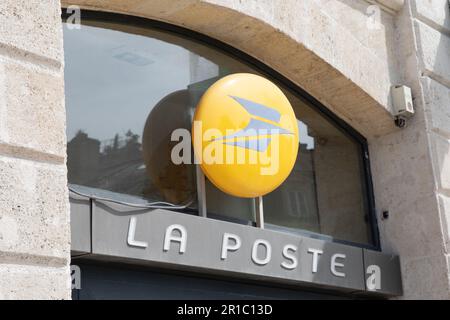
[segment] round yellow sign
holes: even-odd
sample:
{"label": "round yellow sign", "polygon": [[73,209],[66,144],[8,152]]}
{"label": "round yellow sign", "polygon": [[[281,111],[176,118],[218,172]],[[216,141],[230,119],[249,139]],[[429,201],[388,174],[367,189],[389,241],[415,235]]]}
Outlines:
{"label": "round yellow sign", "polygon": [[210,181],[219,189],[234,196],[250,198],[264,195],[274,190],[288,177],[295,163],[299,144],[297,120],[288,99],[276,85],[261,76],[250,74],[242,73],[227,76],[214,83],[203,95],[197,107],[192,128],[192,136],[196,161]]}

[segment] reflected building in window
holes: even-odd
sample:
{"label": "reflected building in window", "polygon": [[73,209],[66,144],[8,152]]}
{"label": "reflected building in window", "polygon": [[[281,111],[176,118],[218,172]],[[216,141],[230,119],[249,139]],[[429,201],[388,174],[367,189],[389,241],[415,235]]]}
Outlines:
{"label": "reflected building in window", "polygon": [[[194,164],[174,164],[171,160],[171,150],[178,141],[171,141],[171,134],[176,129],[183,128],[190,131],[195,107],[203,94],[215,81],[231,73],[251,73],[269,76],[223,52],[183,37],[158,30],[105,23],[99,26],[91,20],[76,32],[67,32],[65,36],[67,119],[69,183],[95,188],[115,193],[114,197],[125,195],[135,197],[136,201],[162,201],[172,205],[191,204],[182,212],[197,213],[197,200],[196,169]],[[315,108],[304,98],[272,78],[289,99],[298,120],[300,142],[298,156],[294,169],[284,183],[263,198],[263,209],[266,227],[330,239],[371,245],[373,238],[367,217],[369,212],[362,159],[363,155],[361,143],[347,132],[334,120]],[[206,179],[202,197],[206,201],[207,217],[247,224],[255,224],[255,202],[251,199],[234,197],[224,193]]]}

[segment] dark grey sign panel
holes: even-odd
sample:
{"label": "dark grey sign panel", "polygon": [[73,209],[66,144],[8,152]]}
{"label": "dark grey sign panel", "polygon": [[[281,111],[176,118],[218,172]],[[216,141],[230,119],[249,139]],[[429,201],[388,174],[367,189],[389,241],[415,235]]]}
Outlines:
{"label": "dark grey sign panel", "polygon": [[89,253],[91,250],[91,218],[90,199],[87,197],[80,196],[74,193],[70,192],[70,197],[71,233],[71,249],[73,254],[85,253]]}
{"label": "dark grey sign panel", "polygon": [[370,292],[375,292],[380,294],[397,296],[402,295],[402,284],[400,270],[400,262],[398,256],[383,254],[379,252],[364,249],[364,262],[365,278],[366,290]]}
{"label": "dark grey sign panel", "polygon": [[180,269],[196,269],[221,274],[233,274],[255,279],[270,279],[284,282],[304,284],[324,288],[328,287],[345,291],[364,291],[363,249],[359,248],[247,226],[163,210],[137,210],[130,212],[130,208],[112,204],[100,203],[96,200],[93,210],[93,235],[92,250],[93,254],[127,258],[174,266]]}

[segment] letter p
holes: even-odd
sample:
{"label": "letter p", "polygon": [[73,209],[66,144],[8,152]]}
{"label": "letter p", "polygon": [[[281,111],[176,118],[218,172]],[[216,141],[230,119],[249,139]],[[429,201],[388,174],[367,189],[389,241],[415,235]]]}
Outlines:
{"label": "letter p", "polygon": [[237,251],[241,246],[241,241],[240,237],[234,234],[226,233],[224,233],[223,238],[221,255],[221,259],[224,260],[228,257],[227,256],[228,251]]}

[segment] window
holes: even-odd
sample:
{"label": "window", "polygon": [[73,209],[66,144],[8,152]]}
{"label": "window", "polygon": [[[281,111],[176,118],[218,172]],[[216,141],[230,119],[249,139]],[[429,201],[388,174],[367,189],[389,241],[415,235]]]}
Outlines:
{"label": "window", "polygon": [[308,234],[313,237],[327,237],[331,240],[349,242],[364,246],[377,246],[375,227],[372,221],[370,188],[364,139],[347,127],[316,102],[282,77],[272,77],[273,72],[241,54],[233,54],[225,44],[223,50],[209,43],[188,37],[189,31],[138,18],[126,18],[127,23],[120,22],[119,15],[98,14],[94,20],[91,15],[83,14],[84,24],[81,29],[64,28],[68,156],[68,178],[71,191],[138,206],[162,207],[192,214],[198,214],[198,199],[205,199],[208,217],[250,224],[255,224],[255,202],[251,199],[236,198],[225,194],[206,181],[204,190],[198,191],[197,179],[199,172],[195,165],[175,165],[170,159],[170,152],[176,142],[171,141],[171,133],[178,128],[190,129],[195,106],[205,90],[219,78],[232,73],[245,72],[263,75],[277,84],[287,95],[297,116],[300,136],[299,153],[295,167],[288,179],[277,189],[263,198],[263,204],[266,227],[288,232]]}

